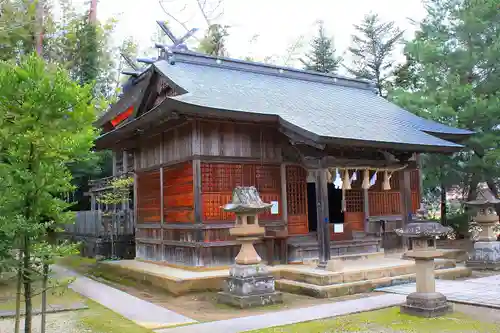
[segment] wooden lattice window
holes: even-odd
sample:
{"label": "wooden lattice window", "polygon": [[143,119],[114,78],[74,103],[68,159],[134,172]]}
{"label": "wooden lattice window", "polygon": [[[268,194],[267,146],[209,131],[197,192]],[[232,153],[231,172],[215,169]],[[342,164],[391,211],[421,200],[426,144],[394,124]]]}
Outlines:
{"label": "wooden lattice window", "polygon": [[307,173],[305,169],[299,166],[286,166],[286,181],[287,203],[287,210],[290,215],[302,215],[307,214],[307,183],[306,181],[307,177]]}
{"label": "wooden lattice window", "polygon": [[[221,221],[234,220],[234,215],[223,211],[220,207],[231,201],[233,189],[237,186],[255,186],[261,195],[262,199],[266,202],[276,201],[280,202],[281,198],[281,186],[280,167],[276,166],[252,164],[209,163],[201,163],[201,171],[203,210],[203,220],[208,221]],[[268,213],[261,214],[260,219],[278,219],[282,212],[276,215]]]}
{"label": "wooden lattice window", "polygon": [[346,200],[346,211],[349,212],[362,212],[363,210],[363,191],[361,190],[347,190],[346,192],[345,190]]}
{"label": "wooden lattice window", "polygon": [[202,193],[225,192],[232,192],[235,186],[242,186],[242,166],[238,164],[223,164],[201,163],[202,183]]}

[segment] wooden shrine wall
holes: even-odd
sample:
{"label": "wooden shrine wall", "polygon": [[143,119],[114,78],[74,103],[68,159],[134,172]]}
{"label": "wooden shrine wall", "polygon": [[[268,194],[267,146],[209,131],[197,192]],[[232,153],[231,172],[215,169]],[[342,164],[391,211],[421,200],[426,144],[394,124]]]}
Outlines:
{"label": "wooden shrine wall", "polygon": [[172,166],[163,168],[163,194],[164,198],[163,203],[164,207],[163,211],[164,215],[164,223],[191,223],[195,222],[194,215],[193,167],[193,166],[192,161],[182,163]]}
{"label": "wooden shrine wall", "polygon": [[137,224],[146,223],[159,223],[161,220],[161,193],[160,170],[152,170],[154,171],[142,172],[136,172],[137,194],[136,202],[137,212]]}
{"label": "wooden shrine wall", "polygon": [[232,222],[235,220],[234,214],[224,212],[220,207],[224,205],[232,200],[232,191],[237,186],[255,186],[259,192],[264,202],[278,201],[279,213],[274,215],[268,212],[259,215],[260,221],[273,221],[280,220],[282,215],[281,208],[282,204],[281,197],[280,165],[265,165],[245,163],[227,163],[201,162],[201,190],[202,212],[201,214],[203,223]]}
{"label": "wooden shrine wall", "polygon": [[307,193],[307,171],[300,166],[288,165],[290,166],[286,166],[286,188],[287,200],[288,232],[289,234],[294,235],[307,234],[309,230],[308,223],[308,217],[307,210],[308,212]]}
{"label": "wooden shrine wall", "polygon": [[270,162],[281,161],[282,156],[279,136],[275,127],[267,127],[262,125],[250,124],[240,124],[229,122],[198,121],[196,128],[199,130],[200,144],[200,155],[208,157],[212,156],[223,157],[248,158],[255,159],[266,162]]}
{"label": "wooden shrine wall", "polygon": [[[369,189],[369,210],[370,216],[380,216],[397,215],[401,214],[400,196],[399,175],[396,171],[390,179],[391,189],[386,191],[382,190],[383,177],[379,174],[376,184]],[[410,183],[412,203],[412,211],[414,214],[419,207],[421,201],[419,188],[420,184],[419,179],[419,174],[418,170],[410,170]]]}
{"label": "wooden shrine wall", "polygon": [[[193,180],[193,173],[192,162],[190,161],[163,168],[163,211],[164,223],[190,223],[194,222],[194,203]],[[154,171],[137,172],[136,176],[137,182],[137,223],[161,223],[161,185],[160,170],[152,170]]]}
{"label": "wooden shrine wall", "polygon": [[137,165],[137,169],[142,169],[153,168],[162,164],[185,160],[192,156],[192,130],[193,126],[190,122],[149,138],[140,141],[140,148],[136,151]]}

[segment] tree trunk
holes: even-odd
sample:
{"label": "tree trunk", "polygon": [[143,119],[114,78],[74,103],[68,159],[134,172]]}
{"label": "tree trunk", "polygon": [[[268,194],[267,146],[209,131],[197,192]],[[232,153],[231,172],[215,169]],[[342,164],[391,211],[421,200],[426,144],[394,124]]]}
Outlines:
{"label": "tree trunk", "polygon": [[25,303],[25,322],[24,333],[32,333],[32,285],[30,269],[31,269],[30,252],[30,239],[27,234],[24,238],[24,243],[23,274],[24,293]]}
{"label": "tree trunk", "polygon": [[441,207],[440,212],[441,210],[441,216],[440,221],[443,226],[447,225],[447,209],[446,202],[447,204],[446,197],[446,187],[444,183],[441,183],[441,187],[440,202]]}
{"label": "tree trunk", "polygon": [[45,333],[46,329],[46,319],[47,297],[48,276],[49,272],[49,266],[46,262],[43,265],[43,274],[42,289],[42,293],[41,314],[41,333]]}
{"label": "tree trunk", "polygon": [[479,178],[478,176],[474,174],[471,179],[469,186],[469,190],[468,194],[467,201],[471,201],[476,199],[477,195],[477,187],[479,182]]}
{"label": "tree trunk", "polygon": [[14,332],[18,333],[20,332],[21,302],[22,281],[23,279],[23,266],[22,257],[23,259],[22,251],[19,251],[18,258],[18,268],[16,286],[16,295],[15,316],[15,328]]}

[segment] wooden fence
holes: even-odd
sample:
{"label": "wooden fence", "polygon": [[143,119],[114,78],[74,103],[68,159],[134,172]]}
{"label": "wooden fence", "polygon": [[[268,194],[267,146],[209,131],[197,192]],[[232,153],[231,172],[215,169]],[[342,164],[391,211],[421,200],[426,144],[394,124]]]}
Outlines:
{"label": "wooden fence", "polygon": [[76,211],[75,224],[68,224],[64,226],[63,237],[82,244],[80,251],[83,256],[93,257],[98,256],[109,257],[113,256],[121,258],[131,259],[135,257],[135,245],[134,240],[135,230],[134,215],[132,210],[125,210],[111,216],[107,216],[100,211]]}
{"label": "wooden fence", "polygon": [[101,211],[80,211],[76,212],[75,223],[65,225],[64,229],[65,233],[71,234],[77,236],[110,237],[111,226],[114,225],[114,235],[118,236],[125,235],[134,235],[134,230],[133,211],[127,210],[126,211],[122,211],[113,216],[104,216]]}

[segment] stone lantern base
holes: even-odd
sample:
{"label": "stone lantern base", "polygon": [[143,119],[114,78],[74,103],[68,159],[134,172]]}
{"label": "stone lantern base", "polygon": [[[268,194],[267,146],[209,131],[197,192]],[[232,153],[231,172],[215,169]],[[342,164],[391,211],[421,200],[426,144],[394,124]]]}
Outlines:
{"label": "stone lantern base", "polygon": [[279,303],[283,302],[282,293],[275,291],[275,279],[269,272],[266,266],[260,264],[248,265],[242,265],[236,264],[231,267],[224,291],[218,293],[218,302],[234,306],[240,308],[246,308]]}
{"label": "stone lantern base", "polygon": [[472,269],[479,270],[500,270],[500,242],[496,241],[479,241],[474,243],[474,249],[469,258],[466,262],[466,266]]}
{"label": "stone lantern base", "polygon": [[403,313],[416,316],[429,318],[434,317],[438,317],[444,315],[453,311],[452,305],[447,303],[446,297],[442,294],[437,292],[431,293],[424,293],[416,292],[407,296],[406,304],[401,305],[400,309],[401,313]]}

